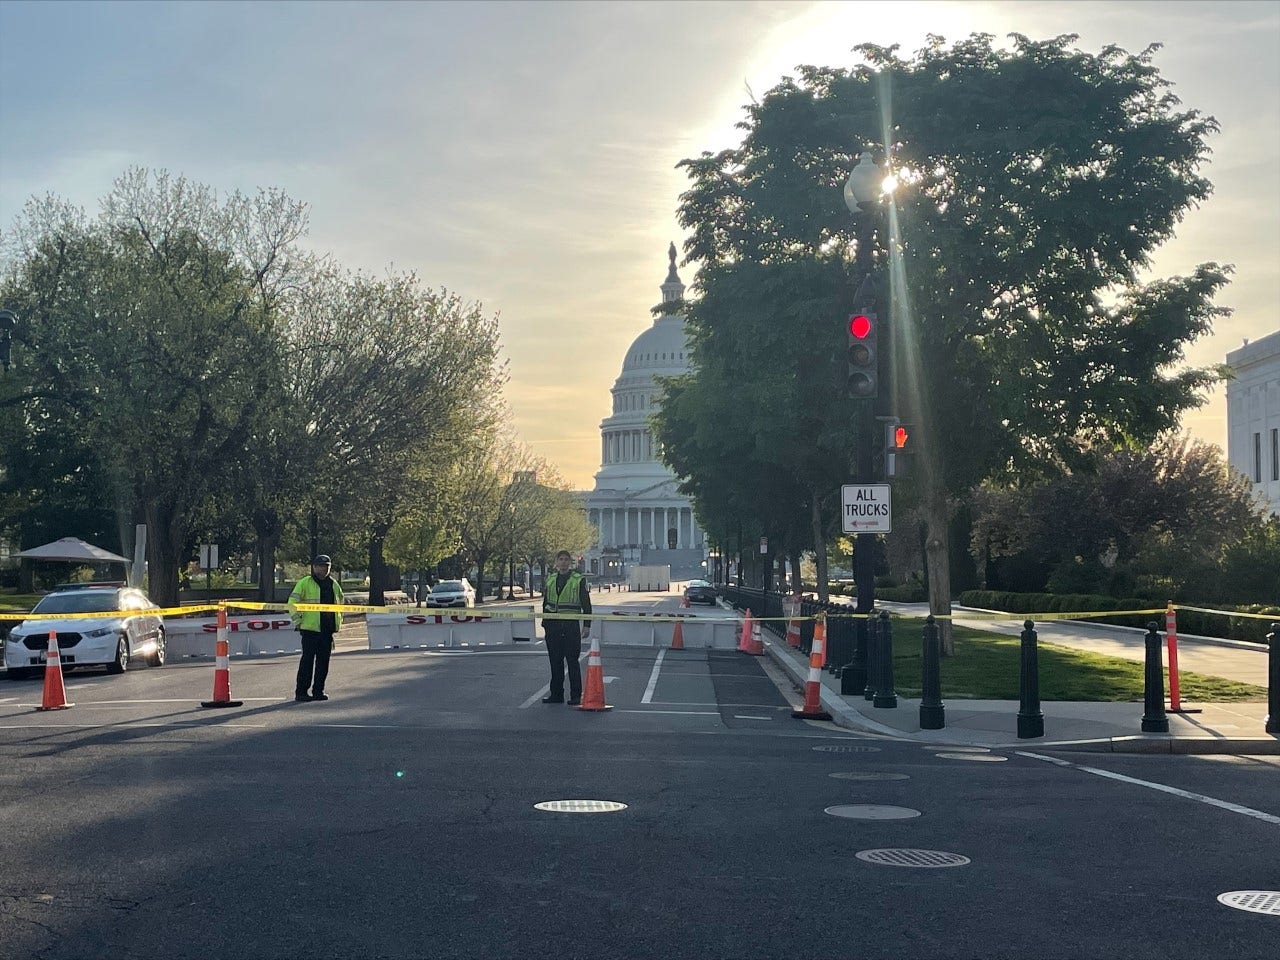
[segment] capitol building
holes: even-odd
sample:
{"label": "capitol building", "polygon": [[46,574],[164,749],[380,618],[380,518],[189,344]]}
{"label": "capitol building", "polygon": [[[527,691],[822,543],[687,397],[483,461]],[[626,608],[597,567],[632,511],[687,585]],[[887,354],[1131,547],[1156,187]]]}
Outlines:
{"label": "capitol building", "polygon": [[679,312],[685,288],[677,273],[675,244],[668,251],[670,263],[666,280],[661,284],[662,302],[655,308],[656,320],[635,339],[623,360],[621,372],[612,389],[612,414],[601,423],[601,468],[595,476],[595,489],[578,494],[597,533],[596,545],[584,553],[585,572],[605,581],[623,580],[635,564],[670,564],[672,579],[706,578],[707,543],[704,533],[697,525],[689,499],[678,492],[676,475],[659,459],[659,449],[646,421],[659,407],[660,390],[654,378],[690,372],[684,316]]}

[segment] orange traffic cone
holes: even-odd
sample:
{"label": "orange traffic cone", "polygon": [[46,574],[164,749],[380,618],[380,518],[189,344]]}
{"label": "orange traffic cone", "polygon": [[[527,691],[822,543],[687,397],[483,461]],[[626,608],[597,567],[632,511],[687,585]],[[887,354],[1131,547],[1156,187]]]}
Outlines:
{"label": "orange traffic cone", "polygon": [[791,712],[794,718],[822,720],[832,720],[831,714],[821,709],[821,682],[826,640],[825,612],[819,612],[815,622],[806,689],[805,703],[801,710]]}
{"label": "orange traffic cone", "polygon": [[605,703],[604,690],[604,679],[598,638],[593,637],[588,657],[587,675],[585,679],[584,692],[579,710],[597,712],[610,710],[613,708]]}
{"label": "orange traffic cone", "polygon": [[229,672],[229,646],[227,638],[227,619],[225,603],[219,602],[217,614],[217,630],[215,652],[215,671],[213,700],[201,702],[202,707],[211,708],[240,707],[244,702],[231,700]]}
{"label": "orange traffic cone", "polygon": [[759,621],[754,621],[752,625],[752,633],[747,646],[742,652],[755,656],[764,656],[764,646],[762,638],[761,627]]}
{"label": "orange traffic cone", "polygon": [[797,596],[791,599],[789,612],[790,619],[787,624],[786,638],[788,645],[794,648],[800,648],[801,642],[800,626],[796,616],[801,610],[801,598]]}
{"label": "orange traffic cone", "polygon": [[74,704],[67,702],[61,665],[56,631],[50,630],[48,637],[47,658],[43,689],[42,704],[34,709],[40,711],[59,710],[74,706]]}
{"label": "orange traffic cone", "polygon": [[687,595],[685,595],[682,599],[680,606],[683,608],[690,608],[691,604]]}
{"label": "orange traffic cone", "polygon": [[682,624],[678,619],[674,626],[672,642],[670,650],[680,650],[684,649],[684,644],[682,632]]}
{"label": "orange traffic cone", "polygon": [[747,608],[743,622],[741,635],[739,643],[737,647],[738,652],[749,652],[750,640],[752,633],[752,611]]}

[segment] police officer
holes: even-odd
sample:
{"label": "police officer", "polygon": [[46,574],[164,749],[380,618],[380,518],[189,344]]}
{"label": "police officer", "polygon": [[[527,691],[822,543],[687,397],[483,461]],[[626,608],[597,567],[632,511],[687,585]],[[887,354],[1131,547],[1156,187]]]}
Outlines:
{"label": "police officer", "polygon": [[[568,668],[570,696],[567,704],[575,706],[581,704],[582,686],[580,663],[582,641],[589,639],[591,620],[543,618],[543,622],[546,644],[551,667],[551,679],[549,695],[543,698],[543,703],[564,703],[564,668]],[[587,581],[579,571],[572,569],[573,559],[569,551],[561,550],[555,556],[555,574],[547,579],[543,594],[543,613],[578,613],[590,615],[591,607]]]}
{"label": "police officer", "polygon": [[295,627],[301,634],[302,653],[295,688],[295,702],[325,701],[329,699],[324,690],[328,672],[334,634],[341,628],[342,618],[340,613],[331,611],[321,612],[310,611],[302,612],[297,609],[298,603],[342,605],[343,593],[340,584],[330,576],[331,558],[326,555],[317,555],[312,562],[312,572],[298,581],[288,601],[289,612]]}

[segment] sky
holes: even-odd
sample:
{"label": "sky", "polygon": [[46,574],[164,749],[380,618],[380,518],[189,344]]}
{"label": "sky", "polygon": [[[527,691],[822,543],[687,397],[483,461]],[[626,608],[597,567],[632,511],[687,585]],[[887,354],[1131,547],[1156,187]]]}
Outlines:
{"label": "sky", "polygon": [[[135,164],[183,175],[223,193],[277,187],[310,206],[309,246],[368,273],[408,269],[497,315],[510,374],[507,396],[520,437],[576,489],[590,489],[600,464],[600,421],[610,415],[610,392],[630,343],[651,324],[671,241],[683,242],[675,211],[688,182],[678,161],[739,144],[742,107],[803,65],[854,66],[856,43],[900,44],[904,55],[922,47],[930,32],[954,41],[976,31],[1041,39],[1072,32],[1090,53],[1112,43],[1134,52],[1161,42],[1155,62],[1185,107],[1215,116],[1223,130],[1211,139],[1213,198],[1189,214],[1154,260],[1151,276],[1183,275],[1205,260],[1235,265],[1233,281],[1216,302],[1235,311],[1186,353],[1193,366],[1225,362],[1227,351],[1280,328],[1280,2],[724,2],[414,3],[343,2],[97,3],[0,1],[0,227],[10,227],[29,197],[53,193],[95,212],[116,177]],[[1225,391],[1219,386],[1207,406],[1183,419],[1193,435],[1226,448]]]}

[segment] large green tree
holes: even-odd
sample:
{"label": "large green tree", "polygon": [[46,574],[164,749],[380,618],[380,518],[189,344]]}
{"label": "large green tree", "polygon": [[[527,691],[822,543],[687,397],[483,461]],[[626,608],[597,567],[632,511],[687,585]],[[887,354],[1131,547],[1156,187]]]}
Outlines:
{"label": "large green tree", "polygon": [[148,528],[149,585],[155,600],[165,606],[177,602],[178,570],[193,515],[203,499],[225,489],[277,381],[272,321],[276,294],[290,280],[293,246],[305,229],[304,208],[277,191],[263,191],[251,198],[233,194],[221,202],[209,188],[167,175],[134,168],[117,180],[95,220],[55,199],[31,202],[11,235],[17,253],[5,264],[2,298],[22,316],[14,357],[24,370],[25,389],[7,398],[30,422],[53,421],[70,448],[83,444],[130,500]]}
{"label": "large green tree", "polygon": [[[856,48],[864,63],[850,70],[805,66],[746,109],[741,146],[683,162],[693,184],[680,202],[680,222],[692,232],[685,251],[700,268],[691,315],[694,372],[704,398],[730,396],[743,415],[717,419],[718,428],[741,436],[717,444],[742,451],[733,468],[750,477],[766,462],[789,464],[800,488],[830,491],[849,471],[848,449],[857,419],[836,383],[845,348],[842,322],[868,269],[876,271],[892,330],[896,377],[886,409],[913,423],[918,447],[913,485],[928,526],[926,542],[932,610],[949,613],[947,500],[985,478],[1085,465],[1107,445],[1145,445],[1199,403],[1218,371],[1184,368],[1184,347],[1211,329],[1214,292],[1226,282],[1225,270],[1208,263],[1187,277],[1145,279],[1153,253],[1211,187],[1199,172],[1215,122],[1182,108],[1152,62],[1154,46],[1134,56],[1113,46],[1093,54],[1076,49],[1073,35],[1037,42],[1015,34],[1006,50],[979,34],[950,45],[936,37],[910,59],[871,44]],[[877,151],[899,186],[863,257],[851,255],[857,226],[844,205],[840,186],[867,147]],[[674,433],[692,433],[696,412],[663,434],[668,450],[682,445]],[[708,475],[725,467],[699,462],[694,447],[680,469]],[[767,417],[752,396],[760,391],[770,398]],[[833,499],[819,497],[818,512],[829,518]]]}

